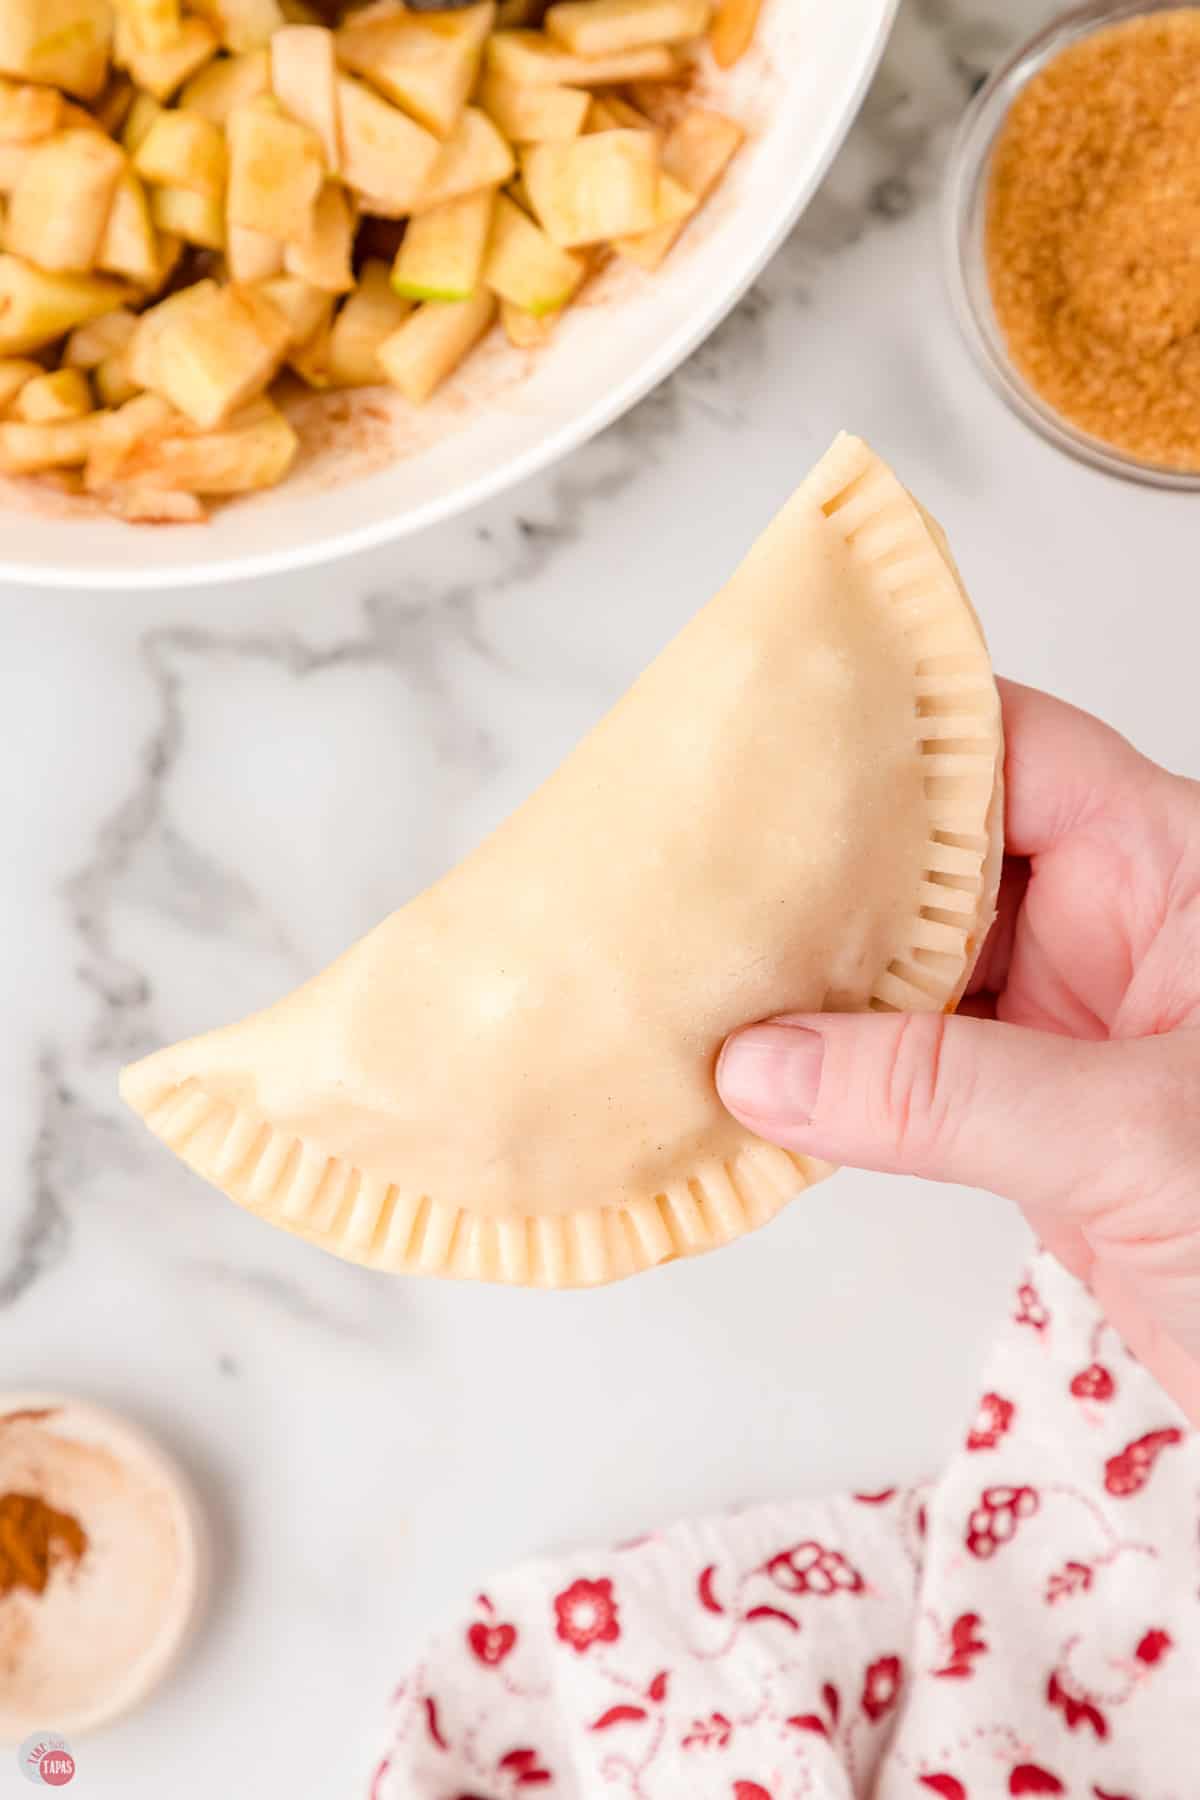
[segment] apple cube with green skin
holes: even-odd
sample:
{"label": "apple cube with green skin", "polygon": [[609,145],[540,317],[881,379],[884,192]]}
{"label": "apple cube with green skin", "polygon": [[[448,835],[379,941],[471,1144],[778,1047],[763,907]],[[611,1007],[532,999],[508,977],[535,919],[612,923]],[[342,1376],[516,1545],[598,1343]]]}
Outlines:
{"label": "apple cube with green skin", "polygon": [[483,270],[483,282],[499,297],[535,317],[558,311],[574,296],[589,270],[585,259],[557,246],[506,194],[497,197],[492,233]]}
{"label": "apple cube with green skin", "polygon": [[516,85],[549,84],[592,87],[635,81],[660,81],[678,78],[681,64],[671,48],[659,44],[599,57],[581,57],[564,50],[541,32],[527,30],[495,31],[486,48],[488,67]]}
{"label": "apple cube with green skin", "polygon": [[650,230],[658,221],[659,151],[655,133],[622,129],[586,135],[566,143],[540,144],[524,150],[521,167],[525,186],[537,219],[553,242],[567,249]]}
{"label": "apple cube with green skin", "polygon": [[114,42],[114,62],[128,72],[135,85],[163,103],[169,100],[178,89],[210,61],[218,49],[218,41],[211,27],[201,18],[188,17],[182,23],[178,39],[167,49],[149,50],[140,44],[123,18],[118,16]]}
{"label": "apple cube with green skin", "polygon": [[488,244],[495,198],[491,189],[454,198],[411,219],[393,268],[392,285],[395,292],[405,299],[453,301],[468,298],[476,289]]}
{"label": "apple cube with green skin", "polygon": [[582,133],[591,103],[586,91],[553,84],[516,85],[492,70],[485,75],[480,92],[480,105],[510,142],[519,144],[570,139]]}
{"label": "apple cube with green skin", "polygon": [[389,265],[382,260],[372,259],[362,267],[357,287],[342,305],[333,323],[328,350],[328,372],[331,383],[342,388],[381,384],[385,374],[376,356],[380,345],[396,331],[412,312],[412,303],[401,298],[391,289]]}
{"label": "apple cube with green skin", "polygon": [[339,182],[327,181],[313,209],[311,228],[306,238],[287,244],[284,249],[284,266],[287,271],[329,294],[347,293],[355,286],[352,259],[357,219],[353,200]]}
{"label": "apple cube with green skin", "polygon": [[151,123],[133,158],[135,171],[145,180],[155,184],[185,188],[203,195],[219,197],[224,193],[227,174],[226,136],[219,127],[198,113],[164,108]]}
{"label": "apple cube with green skin", "polygon": [[158,236],[151,217],[147,194],[137,176],[127,168],[123,172],[117,184],[97,259],[97,266],[106,272],[126,277],[140,286],[152,289],[157,283],[160,258]]}
{"label": "apple cube with green skin", "polygon": [[266,49],[212,60],[185,85],[179,97],[179,104],[184,110],[197,113],[223,128],[237,108],[271,91],[271,67],[269,53]]}
{"label": "apple cube with green skin", "polygon": [[319,26],[289,25],[276,32],[270,46],[271,85],[275,98],[291,117],[314,132],[322,145],[326,168],[331,174],[339,171],[341,154],[333,32]]}
{"label": "apple cube with green skin", "polygon": [[407,214],[424,187],[443,147],[438,139],[360,81],[348,76],[338,77],[338,100],[341,124],[343,181],[362,197],[364,210],[381,216],[400,217]]}
{"label": "apple cube with green skin", "polygon": [[456,126],[476,80],[481,55],[496,14],[492,0],[447,12],[418,12],[353,18],[337,32],[337,57],[344,67],[366,79],[436,136],[446,139]]}
{"label": "apple cube with green skin", "polygon": [[410,206],[412,214],[418,214],[463,195],[503,185],[515,173],[516,163],[511,147],[487,115],[476,107],[466,107],[454,133],[442,146],[425,184]]}
{"label": "apple cube with green skin", "polygon": [[415,405],[424,404],[490,328],[496,317],[497,303],[492,292],[482,288],[470,298],[455,302],[432,302],[419,306],[396,332],[382,342],[377,354],[387,380]]}
{"label": "apple cube with green skin", "polygon": [[126,166],[122,150],[101,132],[70,129],[33,145],[11,195],[5,238],[7,248],[47,270],[86,272],[96,264],[117,184]]}
{"label": "apple cube with green skin", "polygon": [[[262,293],[250,288],[222,287],[205,281],[186,291],[144,316],[132,350],[131,375],[203,429],[214,429],[239,407],[262,392],[273,379],[291,341],[287,319]],[[154,320],[160,310],[165,317]]]}
{"label": "apple cube with green skin", "polygon": [[570,54],[587,57],[612,55],[646,47],[680,43],[699,36],[707,27],[710,11],[709,0],[558,0],[546,12],[544,24],[547,35]]}
{"label": "apple cube with green skin", "polygon": [[107,79],[113,20],[107,0],[5,0],[0,7],[0,73],[50,87],[55,87],[84,100],[94,99],[102,90]]}
{"label": "apple cube with green skin", "polygon": [[0,142],[12,143],[31,142],[47,137],[59,127],[62,110],[61,96],[55,89],[21,84],[0,78]]}
{"label": "apple cube with green skin", "polygon": [[228,221],[290,242],[305,238],[311,228],[314,208],[325,179],[323,151],[319,140],[311,130],[286,116],[272,98],[260,98],[232,113],[228,126],[229,150]]}
{"label": "apple cube with green skin", "polygon": [[49,373],[43,372],[23,385],[12,406],[11,416],[29,423],[55,423],[86,417],[93,409],[92,394],[86,373],[76,368],[63,368]]}

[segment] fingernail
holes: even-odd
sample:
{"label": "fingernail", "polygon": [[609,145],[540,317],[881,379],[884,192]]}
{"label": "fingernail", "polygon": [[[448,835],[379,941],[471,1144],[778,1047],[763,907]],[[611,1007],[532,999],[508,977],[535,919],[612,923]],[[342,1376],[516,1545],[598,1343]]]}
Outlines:
{"label": "fingernail", "polygon": [[717,1068],[717,1085],[725,1105],[738,1116],[791,1124],[807,1124],[812,1118],[819,1088],[824,1046],[819,1033],[797,1026],[762,1024],[745,1029],[726,1041]]}

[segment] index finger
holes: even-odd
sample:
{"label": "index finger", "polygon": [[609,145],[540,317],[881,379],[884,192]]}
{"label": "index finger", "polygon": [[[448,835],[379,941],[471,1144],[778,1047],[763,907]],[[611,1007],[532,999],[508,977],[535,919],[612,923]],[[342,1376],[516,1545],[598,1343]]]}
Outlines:
{"label": "index finger", "polygon": [[1012,855],[1030,857],[1044,853],[1089,824],[1136,788],[1152,766],[1116,731],[1092,715],[1036,689],[998,677],[1006,740],[1006,850]]}

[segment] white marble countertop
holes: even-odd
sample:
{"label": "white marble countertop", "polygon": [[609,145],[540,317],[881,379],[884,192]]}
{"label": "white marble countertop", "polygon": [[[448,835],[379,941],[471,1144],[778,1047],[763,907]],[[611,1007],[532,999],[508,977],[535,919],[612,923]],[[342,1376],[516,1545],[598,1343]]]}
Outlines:
{"label": "white marble countertop", "polygon": [[[197,1182],[117,1107],[113,1076],[127,1056],[264,1002],[312,970],[442,869],[527,792],[721,578],[840,425],[870,437],[949,527],[1002,669],[1101,711],[1166,763],[1196,767],[1195,501],[1106,481],[1035,440],[986,389],[956,337],[940,287],[936,190],[948,128],[978,74],[1051,7],[1008,0],[908,0],[885,69],[824,193],[759,285],[705,349],[622,423],[547,475],[418,540],[333,569],[241,589],[128,598],[0,593],[0,818],[8,850],[0,880],[5,1031],[0,1039],[0,1362],[5,1385],[63,1386],[129,1410],[178,1450],[199,1479],[217,1528],[217,1576],[208,1627],[176,1681],[142,1714],[78,1747],[80,1800],[358,1797],[367,1743],[390,1683],[431,1622],[498,1565],[552,1545],[621,1536],[689,1509],[916,1474],[940,1455],[970,1403],[978,1358],[1003,1306],[1025,1239],[1006,1206],[980,1195],[846,1173],[728,1252],[597,1293],[552,1296],[390,1280],[340,1264],[263,1227]],[[25,1790],[13,1764],[0,1757],[0,1794]]]}

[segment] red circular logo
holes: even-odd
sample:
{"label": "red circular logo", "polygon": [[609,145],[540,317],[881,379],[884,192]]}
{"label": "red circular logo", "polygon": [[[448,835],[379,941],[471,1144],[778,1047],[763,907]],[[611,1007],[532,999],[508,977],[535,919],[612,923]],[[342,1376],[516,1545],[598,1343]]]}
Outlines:
{"label": "red circular logo", "polygon": [[75,1761],[70,1752],[64,1749],[51,1749],[46,1752],[39,1761],[38,1770],[42,1780],[46,1785],[61,1787],[66,1785],[74,1778],[76,1771]]}

